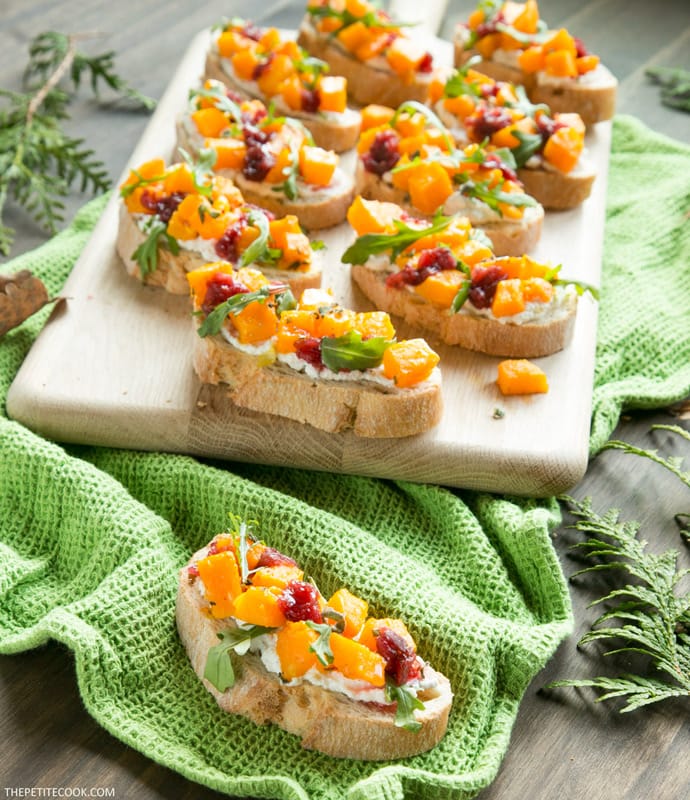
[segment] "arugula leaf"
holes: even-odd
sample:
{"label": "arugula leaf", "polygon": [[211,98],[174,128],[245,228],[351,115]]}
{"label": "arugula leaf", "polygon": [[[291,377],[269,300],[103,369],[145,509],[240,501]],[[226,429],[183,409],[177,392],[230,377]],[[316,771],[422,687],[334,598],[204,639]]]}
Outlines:
{"label": "arugula leaf", "polygon": [[544,27],[535,33],[525,33],[506,23],[499,22],[495,24],[498,32],[506,34],[517,41],[521,44],[529,46],[545,42],[550,37],[551,33]]}
{"label": "arugula leaf", "polygon": [[380,17],[376,11],[370,11],[362,15],[356,15],[346,9],[341,11],[338,11],[328,6],[314,6],[308,5],[306,11],[311,16],[317,18],[335,18],[341,21],[341,26],[332,32],[331,36],[335,35],[343,28],[358,22],[360,22],[367,27],[374,27],[384,29],[391,29],[414,26],[419,23],[395,22],[387,22],[385,18]]}
{"label": "arugula leaf", "polygon": [[491,240],[488,236],[484,230],[477,228],[472,228],[469,235],[470,239],[476,241],[490,249],[493,250],[493,245]]}
{"label": "arugula leaf", "polygon": [[330,666],[334,658],[332,650],[330,646],[330,638],[333,628],[327,623],[316,623],[310,620],[306,621],[307,626],[319,634],[318,638],[309,646],[309,651],[314,653],[319,661],[324,666]]}
{"label": "arugula leaf", "polygon": [[530,134],[517,130],[513,130],[512,134],[519,140],[520,144],[516,147],[512,149],[514,159],[518,168],[523,167],[532,156],[543,148],[543,140],[541,134]]}
{"label": "arugula leaf", "polygon": [[296,308],[297,304],[296,300],[290,288],[288,288],[277,296],[276,311],[279,318],[283,312]]}
{"label": "arugula leaf", "polygon": [[125,185],[120,188],[120,196],[124,198],[129,196],[138,188],[162,181],[166,178],[165,174],[158,175],[147,178],[144,177],[135,169],[130,170],[137,176],[138,180],[130,184]]}
{"label": "arugula leaf", "polygon": [[543,103],[533,104],[529,99],[523,85],[514,85],[515,92],[518,99],[517,103],[508,103],[510,107],[519,109],[527,116],[534,118],[537,111],[542,111],[550,116],[551,112],[549,106]]}
{"label": "arugula leaf", "polygon": [[582,296],[587,291],[597,302],[600,298],[600,294],[597,288],[587,283],[574,280],[565,279],[553,280],[552,282],[554,286],[567,286],[571,285],[575,287],[578,296]]}
{"label": "arugula leaf", "polygon": [[422,237],[435,234],[444,229],[453,221],[454,217],[437,214],[430,226],[419,229],[413,228],[398,219],[394,221],[398,233],[366,234],[357,238],[341,257],[341,262],[349,264],[364,264],[370,256],[389,251],[391,260],[395,259],[402,251]]}
{"label": "arugula leaf", "polygon": [[461,66],[454,71],[450,78],[446,81],[443,92],[443,96],[447,98],[455,98],[462,95],[468,95],[476,97],[480,97],[482,93],[480,86],[467,79],[469,70],[473,68],[483,60],[480,55],[474,55]]}
{"label": "arugula leaf", "polygon": [[415,719],[414,714],[414,710],[424,710],[424,705],[407,687],[396,685],[391,679],[387,677],[385,691],[385,697],[388,702],[397,702],[394,726],[403,728],[415,732],[421,730],[422,724]]}
{"label": "arugula leaf", "polygon": [[473,197],[485,203],[487,206],[501,215],[500,204],[503,203],[517,207],[529,207],[537,205],[537,201],[529,195],[522,193],[503,192],[500,188],[502,184],[498,184],[493,188],[489,186],[489,181],[474,182],[470,179],[465,179],[464,175],[456,175],[456,180],[459,178],[464,180],[460,185],[460,189],[461,193],[467,196]]}
{"label": "arugula leaf", "polygon": [[214,86],[210,88],[204,88],[190,91],[190,99],[200,98],[213,100],[216,108],[221,111],[229,115],[236,123],[241,123],[242,119],[242,113],[239,105],[229,98],[225,92],[219,87]]}
{"label": "arugula leaf", "polygon": [[472,283],[472,282],[468,277],[460,286],[450,306],[450,310],[452,314],[459,312],[462,307],[468,298]]}
{"label": "arugula leaf", "polygon": [[352,330],[340,337],[324,337],[321,341],[321,355],[323,362],[327,368],[335,372],[343,370],[364,370],[376,367],[380,364],[385,350],[393,343],[383,337],[373,337],[363,340],[361,335],[358,331]]}
{"label": "arugula leaf", "polygon": [[254,292],[236,294],[232,296],[227,300],[220,304],[210,312],[197,331],[199,336],[203,338],[208,335],[214,335],[219,333],[227,316],[231,313],[237,313],[243,309],[252,302],[257,301],[264,302],[270,293],[268,287],[265,286]]}
{"label": "arugula leaf", "polygon": [[138,265],[143,279],[158,268],[158,248],[161,237],[164,237],[164,242],[173,255],[179,255],[179,245],[176,239],[168,233],[166,223],[156,217],[152,217],[147,229],[147,237],[136,249],[131,257]]}
{"label": "arugula leaf", "polygon": [[209,649],[204,672],[204,678],[210,682],[218,691],[223,692],[234,685],[235,679],[230,653],[233,649],[240,654],[245,654],[252,639],[273,631],[275,628],[255,625],[246,629],[237,628],[218,633],[218,638],[222,641]]}
{"label": "arugula leaf", "polygon": [[252,210],[248,216],[248,222],[252,225],[256,225],[259,230],[259,235],[247,248],[242,255],[240,262],[240,266],[244,267],[259,260],[266,250],[270,233],[269,222],[265,214],[258,210]]}
{"label": "arugula leaf", "polygon": [[185,149],[180,147],[178,149],[184,160],[191,170],[195,191],[199,194],[207,196],[212,193],[212,188],[208,180],[217,159],[217,153],[211,148],[204,148],[199,152],[196,162]]}

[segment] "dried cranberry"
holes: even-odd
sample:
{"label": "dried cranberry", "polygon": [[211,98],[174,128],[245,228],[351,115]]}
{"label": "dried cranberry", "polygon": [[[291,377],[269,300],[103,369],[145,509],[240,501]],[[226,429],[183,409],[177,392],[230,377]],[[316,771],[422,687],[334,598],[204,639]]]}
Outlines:
{"label": "dried cranberry", "polygon": [[248,293],[249,289],[243,284],[235,280],[232,275],[224,273],[217,273],[208,282],[202,309],[207,315],[217,306],[236,294]]}
{"label": "dried cranberry", "polygon": [[188,578],[191,580],[199,576],[199,572],[198,568],[196,564],[192,564],[187,568]]}
{"label": "dried cranberry", "polygon": [[263,74],[269,69],[270,65],[274,58],[274,53],[269,53],[266,60],[259,63],[255,66],[252,72],[252,80],[256,81],[260,79]]}
{"label": "dried cranberry", "polygon": [[508,274],[497,266],[483,267],[477,266],[472,269],[471,280],[472,284],[469,293],[468,297],[470,301],[476,308],[481,309],[487,308],[491,305],[496,289],[496,287],[499,282],[508,278]]}
{"label": "dried cranberry", "polygon": [[160,198],[152,192],[146,189],[142,192],[140,204],[158,216],[163,222],[167,223],[170,219],[177,208],[187,194],[178,191]]}
{"label": "dried cranberry", "polygon": [[319,603],[319,594],[315,587],[310,583],[299,581],[290,581],[284,589],[277,601],[278,606],[288,621],[305,621],[309,620],[316,623],[321,623],[323,619]]}
{"label": "dried cranberry", "polygon": [[245,98],[239,93],[229,88],[227,88],[225,93],[227,98],[233,102],[237,104],[241,104]]}
{"label": "dried cranberry", "polygon": [[216,243],[215,250],[219,258],[232,263],[237,263],[240,255],[238,247],[239,239],[248,222],[246,215],[242,215],[238,219],[232,226],[228,227]]}
{"label": "dried cranberry", "polygon": [[544,114],[537,115],[536,122],[538,130],[544,142],[550,138],[556,131],[567,126],[565,122],[558,121]]}
{"label": "dried cranberry", "polygon": [[319,371],[324,366],[321,354],[321,347],[319,339],[312,337],[305,337],[296,341],[295,346],[295,353],[297,357],[305,361]]}
{"label": "dried cranberry", "polygon": [[301,109],[306,112],[311,113],[316,113],[319,109],[321,102],[321,97],[318,89],[312,89],[302,88],[301,93]]}
{"label": "dried cranberry", "polygon": [[391,129],[377,132],[372,143],[371,147],[362,157],[363,163],[366,170],[371,173],[378,175],[382,175],[393,168],[400,158],[400,153],[398,147],[400,139],[397,133]]}
{"label": "dried cranberry", "polygon": [[498,93],[500,88],[500,84],[495,81],[494,82],[481,84],[480,89],[480,93],[482,97],[486,98],[491,97],[495,97]]}
{"label": "dried cranberry", "polygon": [[466,119],[466,124],[472,131],[472,138],[476,141],[481,141],[511,124],[513,119],[508,110],[502,107],[491,107],[481,104],[473,114]]}
{"label": "dried cranberry", "polygon": [[263,181],[268,173],[276,162],[275,156],[262,145],[253,145],[248,147],[246,153],[242,169],[242,173],[247,180],[258,181]]}
{"label": "dried cranberry", "polygon": [[495,153],[488,153],[485,159],[484,164],[486,167],[500,170],[504,179],[518,182],[518,177],[516,171],[508,165]]}
{"label": "dried cranberry", "polygon": [[582,40],[578,37],[573,37],[576,51],[576,57],[583,57],[589,54],[587,49]]}
{"label": "dried cranberry", "polygon": [[408,265],[401,270],[388,276],[385,283],[389,287],[398,287],[402,285],[419,285],[431,275],[444,270],[457,269],[457,261],[448,248],[439,247],[423,251],[419,258],[416,266]]}
{"label": "dried cranberry", "polygon": [[433,71],[433,57],[430,52],[426,52],[417,68],[418,71],[422,73],[429,73]]}
{"label": "dried cranberry", "polygon": [[246,37],[258,42],[262,37],[262,30],[257,26],[250,22],[248,22],[242,27],[241,34]]}
{"label": "dried cranberry", "polygon": [[265,547],[261,552],[261,554],[257,563],[257,567],[269,567],[281,565],[290,565],[295,566],[296,562],[291,558],[285,555],[273,548],[269,547]]}
{"label": "dried cranberry", "polygon": [[375,630],[377,652],[383,657],[386,663],[385,672],[391,676],[397,685],[402,685],[419,678],[421,674],[421,666],[413,649],[401,635],[389,627],[382,627]]}
{"label": "dried cranberry", "polygon": [[269,141],[270,137],[270,133],[257,127],[256,124],[247,120],[242,132],[245,143],[247,147],[263,145]]}

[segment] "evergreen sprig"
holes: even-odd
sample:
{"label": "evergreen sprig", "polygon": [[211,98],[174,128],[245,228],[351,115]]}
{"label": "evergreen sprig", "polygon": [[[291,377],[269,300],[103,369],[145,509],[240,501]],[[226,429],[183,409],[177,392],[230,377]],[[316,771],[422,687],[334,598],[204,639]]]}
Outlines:
{"label": "evergreen sprig", "polygon": [[[614,698],[626,698],[621,711],[626,712],[673,697],[690,696],[690,592],[679,591],[679,584],[690,572],[677,566],[678,552],[672,549],[659,554],[647,552],[645,541],[638,538],[639,523],[635,522],[619,522],[619,510],[613,508],[600,517],[593,509],[589,499],[579,502],[570,497],[564,497],[577,521],[571,527],[592,537],[573,546],[591,563],[574,575],[616,570],[632,579],[589,605],[610,604],[610,608],[592,623],[591,630],[580,639],[581,646],[598,640],[614,644],[605,654],[636,653],[647,657],[660,674],[659,678],[627,673],[614,677],[600,677],[582,680],[561,680],[551,683],[548,687],[567,686],[592,687],[602,690],[597,702]],[[664,459],[654,450],[646,450],[618,441],[611,441],[606,446],[651,459],[668,469],[690,488],[690,473],[681,471],[682,459],[674,457]],[[669,430],[690,441],[690,434],[678,426],[653,426]]]}
{"label": "evergreen sprig", "polygon": [[690,112],[690,71],[678,68],[653,67],[647,69],[644,74],[661,87],[661,99],[663,104],[682,111]]}
{"label": "evergreen sprig", "polygon": [[9,199],[24,207],[36,220],[52,234],[64,217],[64,199],[75,181],[83,193],[90,189],[95,193],[109,189],[110,182],[106,168],[84,141],[67,135],[60,124],[69,117],[68,108],[72,94],[60,87],[61,80],[69,78],[76,90],[84,74],[90,73],[92,87],[98,94],[98,81],[102,82],[148,109],[155,103],[130,87],[113,72],[113,53],[90,57],[77,51],[78,35],[69,36],[54,32],[46,32],[36,37],[29,46],[30,60],[24,75],[26,93],[0,89],[0,230],[0,254],[9,255],[15,232],[3,222],[3,212]]}

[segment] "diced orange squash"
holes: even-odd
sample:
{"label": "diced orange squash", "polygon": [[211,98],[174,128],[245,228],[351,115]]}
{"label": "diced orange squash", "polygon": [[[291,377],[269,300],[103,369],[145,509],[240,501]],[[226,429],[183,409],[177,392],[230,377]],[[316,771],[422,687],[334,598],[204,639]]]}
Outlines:
{"label": "diced orange squash", "polygon": [[257,568],[262,554],[266,547],[267,546],[260,542],[254,542],[247,551],[246,558],[247,566],[249,570],[253,570]]}
{"label": "diced orange squash", "polygon": [[600,60],[598,56],[589,53],[588,55],[582,56],[576,58],[576,67],[579,75],[585,74],[596,69],[600,62]]}
{"label": "diced orange squash", "polygon": [[275,52],[286,55],[294,61],[297,61],[301,59],[303,55],[301,48],[295,40],[291,39],[287,39],[282,41],[279,46],[275,50]]}
{"label": "diced orange squash", "polygon": [[345,5],[345,10],[355,17],[361,17],[372,11],[372,5],[366,0],[346,0]]}
{"label": "diced orange squash", "polygon": [[350,52],[354,52],[360,47],[366,44],[371,38],[369,30],[362,22],[358,21],[340,30],[336,37],[343,46]]}
{"label": "diced orange squash", "polygon": [[545,56],[545,69],[548,74],[557,77],[577,77],[578,73],[575,54],[563,49],[551,52],[547,52]]}
{"label": "diced orange squash", "polygon": [[301,233],[287,233],[285,237],[285,245],[282,249],[282,254],[280,259],[280,263],[283,268],[290,269],[295,269],[308,265],[311,261],[311,248],[309,239],[305,234]]}
{"label": "diced orange squash", "polygon": [[211,183],[211,197],[214,203],[222,196],[227,200],[229,209],[235,209],[244,205],[244,199],[240,191],[230,177],[214,174]]}
{"label": "diced orange squash", "polygon": [[243,253],[260,234],[259,230],[256,226],[248,225],[241,231],[238,241],[237,239],[237,248],[239,253]]}
{"label": "diced orange squash", "polygon": [[295,72],[295,67],[292,60],[286,55],[282,54],[278,54],[273,57],[268,66],[259,77],[257,82],[260,89],[267,97],[271,97],[279,92],[280,85]]}
{"label": "diced orange squash", "polygon": [[525,359],[509,359],[498,363],[498,371],[497,382],[502,395],[520,395],[538,393],[546,393],[548,389],[548,379],[544,372],[533,363]]}
{"label": "diced orange squash", "polygon": [[500,49],[509,51],[512,50],[518,50],[522,48],[522,44],[515,38],[506,32],[502,32],[500,40],[498,45]]}
{"label": "diced orange squash", "polygon": [[301,581],[304,576],[303,571],[298,566],[289,564],[280,564],[270,567],[260,567],[252,574],[251,579],[252,585],[256,586],[285,588],[290,581],[294,580]]}
{"label": "diced orange squash", "polygon": [[526,134],[533,134],[536,130],[536,126],[533,120],[529,117],[525,117],[491,134],[491,144],[498,148],[514,148],[519,147],[520,143],[519,139],[515,135],[516,131]]}
{"label": "diced orange squash", "polygon": [[520,279],[509,279],[498,282],[491,307],[493,315],[497,317],[511,316],[519,313],[523,311],[525,307],[525,301],[522,289],[522,283]]}
{"label": "diced orange squash", "polygon": [[481,8],[477,8],[471,12],[468,18],[468,26],[471,30],[475,30],[485,19],[485,13]]}
{"label": "diced orange squash", "polygon": [[377,29],[369,29],[369,40],[357,48],[354,53],[357,59],[363,61],[367,61],[382,53],[390,43],[390,33],[387,31],[372,35],[372,31]]}
{"label": "diced orange squash", "polygon": [[227,213],[220,213],[215,209],[206,203],[202,203],[197,210],[197,216],[190,219],[190,225],[198,234],[201,238],[208,239],[219,239],[225,232],[230,223],[231,214]]}
{"label": "diced orange squash", "polygon": [[259,45],[267,52],[271,52],[276,50],[280,44],[281,40],[280,34],[277,28],[274,27],[265,29],[259,41]]}
{"label": "diced orange squash", "polygon": [[374,311],[370,312],[360,312],[356,314],[355,327],[361,334],[363,338],[381,337],[387,340],[392,340],[395,336],[395,330],[389,315],[385,312],[381,311]]}
{"label": "diced orange squash", "polygon": [[304,180],[309,184],[321,186],[328,186],[331,182],[339,161],[338,155],[332,151],[325,150],[319,147],[303,146],[300,151],[299,158],[299,166],[300,172]]}
{"label": "diced orange squash", "polygon": [[554,286],[548,281],[539,277],[531,277],[523,281],[523,295],[526,302],[542,302],[546,303],[551,301],[554,295]]}
{"label": "diced orange squash", "polygon": [[475,44],[475,48],[484,59],[490,59],[495,50],[499,48],[501,41],[501,33],[491,33],[480,38]]}
{"label": "diced orange squash", "polygon": [[370,150],[378,133],[389,129],[388,123],[378,126],[370,127],[362,132],[358,140],[357,147],[358,154],[364,153]]}
{"label": "diced orange squash", "polygon": [[312,336],[316,335],[317,328],[320,316],[316,310],[312,310],[301,308],[282,312],[280,319],[280,330],[295,331],[306,333]]}
{"label": "diced orange squash", "polygon": [[538,45],[534,45],[527,48],[518,55],[518,64],[524,72],[531,73],[545,70],[545,55],[542,47]]}
{"label": "diced orange squash", "polygon": [[223,618],[233,615],[234,609],[234,601],[242,591],[241,579],[235,555],[230,551],[224,551],[200,559],[197,563],[198,572],[204,587],[206,598],[211,605],[211,615],[216,618]]}
{"label": "diced orange squash", "polygon": [[269,183],[283,183],[289,175],[293,160],[292,150],[288,147],[283,147],[276,155],[275,164],[269,170],[265,177],[265,181]]}
{"label": "diced orange squash", "polygon": [[445,82],[437,75],[433,76],[429,84],[427,96],[427,102],[432,106],[436,104],[443,96],[445,88]]}
{"label": "diced orange squash", "polygon": [[565,123],[569,127],[580,133],[584,141],[584,137],[586,130],[585,125],[581,117],[578,113],[568,112],[554,113],[554,119],[559,122]]}
{"label": "diced orange squash", "polygon": [[564,27],[558,30],[542,44],[545,54],[560,51],[570,52],[574,57],[576,53],[576,48],[574,39],[570,33]]}
{"label": "diced orange squash", "polygon": [[539,12],[536,0],[527,0],[522,11],[515,19],[512,26],[517,30],[526,33],[536,33],[539,20]]}
{"label": "diced orange squash", "polygon": [[319,100],[319,110],[341,113],[346,110],[347,100],[347,82],[345,78],[341,76],[336,76],[326,75],[321,77],[318,84]]}
{"label": "diced orange squash", "polygon": [[525,256],[507,256],[495,260],[494,264],[500,268],[506,274],[509,279],[522,279],[528,277],[527,261]]}
{"label": "diced orange squash", "polygon": [[180,164],[167,172],[164,183],[164,187],[167,194],[180,193],[191,193],[196,191],[194,180],[191,170],[187,164]]}
{"label": "diced orange squash", "polygon": [[231,170],[238,170],[242,168],[247,150],[245,143],[241,140],[230,138],[210,138],[205,140],[205,146],[214,150],[216,154],[216,161],[213,169],[220,170],[226,169]]}
{"label": "diced orange squash", "polygon": [[362,627],[367,617],[368,603],[350,592],[345,588],[341,588],[333,594],[327,602],[327,606],[331,608],[335,611],[343,615],[345,623],[343,635],[349,638],[354,638]]}
{"label": "diced orange squash", "polygon": [[280,92],[285,102],[291,110],[301,110],[303,102],[303,87],[299,77],[296,73],[284,80],[280,87]]}
{"label": "diced orange squash", "polygon": [[135,170],[131,170],[125,181],[121,184],[121,188],[137,183],[142,179],[148,180],[159,177],[163,180],[166,172],[165,164],[163,159],[152,159],[142,164]]}
{"label": "diced orange squash", "polygon": [[256,291],[270,283],[261,270],[255,267],[247,266],[237,270],[235,274],[237,281],[243,284],[251,291]]}
{"label": "diced orange squash", "polygon": [[255,46],[245,48],[235,53],[231,59],[233,70],[240,79],[249,81],[253,80],[255,71],[261,62],[261,59],[258,54]]}
{"label": "diced orange squash", "polygon": [[358,194],[355,198],[347,212],[347,219],[359,237],[369,233],[392,233],[396,231],[395,221],[400,217],[400,209],[396,204],[372,200],[367,200]]}
{"label": "diced orange squash", "polygon": [[232,315],[232,319],[237,331],[239,341],[243,344],[255,344],[266,341],[274,335],[278,326],[278,319],[272,306],[266,302],[254,301],[245,306],[240,312]]}
{"label": "diced orange squash", "polygon": [[155,190],[155,185],[151,184],[145,186],[141,186],[136,188],[122,199],[126,207],[131,214],[147,214],[151,215],[155,212],[151,209],[142,204],[142,197],[144,192],[147,191],[149,195],[154,194],[161,194]]}
{"label": "diced orange squash", "polygon": [[430,302],[443,308],[449,308],[460,287],[468,278],[464,273],[458,270],[443,270],[443,271],[432,274],[421,283],[415,287],[415,291]]}
{"label": "diced orange squash", "polygon": [[375,104],[371,104],[361,109],[361,131],[363,132],[372,128],[381,128],[387,126],[395,114],[395,110],[386,106]]}
{"label": "diced orange squash", "polygon": [[412,136],[418,136],[424,133],[427,123],[425,116],[419,112],[414,112],[413,114],[405,113],[401,113],[396,121],[395,128],[398,133],[403,137]]}
{"label": "diced orange squash", "polygon": [[288,621],[276,634],[276,652],[280,661],[282,677],[287,681],[300,677],[318,664],[318,660],[314,652],[309,649],[318,638],[318,634],[303,621]]}
{"label": "diced orange squash", "polygon": [[332,668],[337,670],[346,677],[355,680],[362,680],[374,686],[381,687],[385,685],[385,661],[382,656],[358,642],[334,631],[330,636],[330,644],[333,656]]}
{"label": "diced orange squash", "polygon": [[332,33],[338,30],[342,22],[337,17],[324,17],[316,20],[316,29],[323,33]]}
{"label": "diced orange squash", "polygon": [[228,127],[228,121],[224,113],[214,106],[207,108],[203,108],[192,112],[191,117],[197,129],[202,136],[212,138],[217,138],[224,129]]}
{"label": "diced orange squash", "polygon": [[269,222],[269,228],[270,238],[272,242],[272,246],[281,250],[285,248],[286,244],[286,235],[289,233],[300,233],[301,229],[298,218],[294,215],[286,215],[286,216],[274,219]]}
{"label": "diced orange squash", "polygon": [[341,336],[347,333],[355,327],[357,316],[355,312],[348,309],[338,308],[322,316],[318,321],[316,329],[316,334],[319,338],[324,337],[336,337]]}
{"label": "diced orange squash", "polygon": [[543,152],[544,158],[556,168],[565,173],[572,171],[576,165],[583,148],[583,137],[581,133],[573,128],[567,127],[556,130],[546,142]]}
{"label": "diced orange squash", "polygon": [[423,213],[430,215],[436,212],[454,191],[453,185],[450,177],[442,165],[437,162],[421,163],[411,174],[408,188],[412,205]]}
{"label": "diced orange squash", "polygon": [[424,134],[413,136],[407,136],[401,139],[398,144],[398,149],[400,153],[412,156],[421,152],[423,146],[426,142],[426,138]]}
{"label": "diced orange squash", "polygon": [[383,370],[385,377],[393,380],[396,386],[402,388],[413,386],[427,379],[439,361],[439,357],[423,339],[411,339],[394,343],[385,350],[383,356]]}
{"label": "diced orange squash", "polygon": [[269,627],[279,627],[286,623],[285,617],[278,605],[279,590],[257,586],[250,586],[235,598],[233,605],[233,616],[240,620],[251,624]]}
{"label": "diced orange squash", "polygon": [[462,246],[458,253],[459,257],[469,266],[472,267],[481,262],[493,257],[493,253],[490,247],[474,239],[469,239]]}
{"label": "diced orange squash", "polygon": [[411,162],[409,154],[403,153],[397,163],[394,171],[392,172],[391,179],[393,186],[407,193],[409,192],[409,184],[410,178],[417,166],[416,165],[410,166]]}
{"label": "diced orange squash", "polygon": [[221,57],[230,58],[237,52],[245,48],[250,40],[238,31],[232,30],[223,31],[219,36],[217,40],[217,44]]}
{"label": "diced orange squash", "polygon": [[425,55],[426,51],[423,46],[416,41],[404,36],[398,36],[393,41],[386,51],[386,59],[393,70],[399,75],[403,77],[415,72]]}
{"label": "diced orange squash", "polygon": [[190,226],[188,222],[180,218],[179,215],[173,214],[168,223],[167,232],[172,238],[182,241],[187,241],[197,238],[197,232]]}
{"label": "diced orange squash", "polygon": [[469,95],[458,95],[460,96],[445,98],[443,101],[444,108],[459,119],[462,120],[474,112],[476,104],[474,99]]}
{"label": "diced orange squash", "polygon": [[305,332],[295,328],[290,327],[286,324],[284,324],[282,318],[281,319],[275,341],[275,349],[278,354],[287,354],[296,352],[296,343],[306,336]]}
{"label": "diced orange squash", "polygon": [[416,652],[416,643],[402,620],[394,618],[368,618],[365,622],[357,640],[375,653],[377,651],[376,640],[376,631],[384,627],[389,628],[399,635],[405,640],[412,650]]}

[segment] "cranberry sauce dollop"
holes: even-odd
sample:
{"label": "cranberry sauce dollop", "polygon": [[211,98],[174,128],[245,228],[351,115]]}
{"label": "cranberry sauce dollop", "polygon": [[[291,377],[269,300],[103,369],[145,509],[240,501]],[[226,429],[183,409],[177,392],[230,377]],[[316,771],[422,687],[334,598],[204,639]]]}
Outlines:
{"label": "cranberry sauce dollop", "polygon": [[279,597],[277,603],[280,609],[288,621],[311,621],[317,623],[321,623],[323,619],[318,600],[318,590],[310,583],[293,580],[288,583]]}
{"label": "cranberry sauce dollop", "polygon": [[431,275],[446,270],[456,269],[457,262],[451,251],[444,246],[422,251],[416,267],[409,264],[401,270],[388,276],[385,284],[390,287],[399,287],[403,285],[419,285]]}

